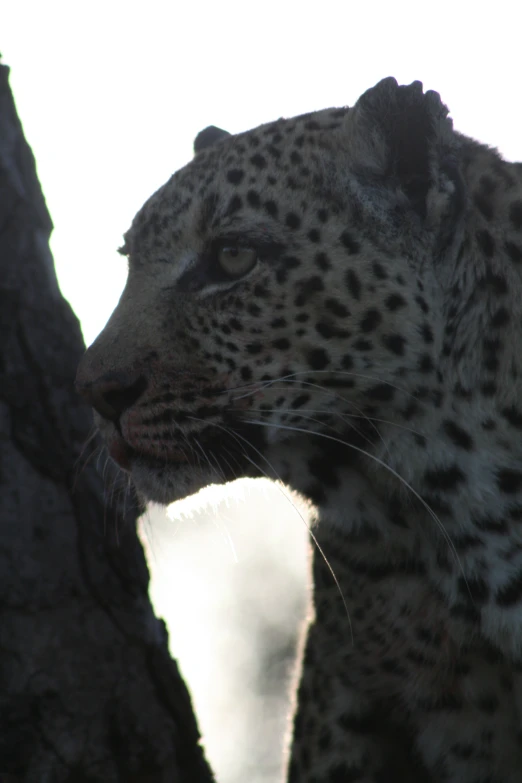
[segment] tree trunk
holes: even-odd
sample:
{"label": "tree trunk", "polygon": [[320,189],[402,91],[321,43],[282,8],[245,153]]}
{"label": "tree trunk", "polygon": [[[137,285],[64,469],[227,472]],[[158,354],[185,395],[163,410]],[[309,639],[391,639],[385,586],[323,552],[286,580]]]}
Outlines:
{"label": "tree trunk", "polygon": [[134,495],[107,461],[95,436],[84,446],[93,433],[91,413],[73,391],[75,368],[84,349],[78,322],[59,291],[47,242],[52,226],[36,176],[33,156],[24,139],[8,84],[8,68],[0,66],[0,579],[0,780],[21,783],[111,781],[130,783],[210,783],[213,779],[199,744],[199,735],[188,692],[168,652],[166,626],[154,617],[148,595],[148,572],[136,532],[138,505]]}

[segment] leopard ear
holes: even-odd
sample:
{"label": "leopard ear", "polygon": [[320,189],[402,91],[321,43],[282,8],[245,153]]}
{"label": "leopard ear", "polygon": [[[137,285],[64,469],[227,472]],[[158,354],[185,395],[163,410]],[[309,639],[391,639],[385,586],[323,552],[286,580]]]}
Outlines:
{"label": "leopard ear", "polygon": [[194,153],[196,155],[204,149],[210,146],[212,146],[223,138],[232,135],[226,131],[215,126],[209,126],[199,132],[194,141]]}
{"label": "leopard ear", "polygon": [[349,149],[353,155],[355,168],[359,165],[399,185],[416,211],[425,217],[427,196],[430,188],[438,183],[441,167],[447,175],[454,166],[455,155],[453,151],[456,145],[452,122],[448,115],[448,109],[442,102],[438,93],[431,91],[423,93],[422,83],[417,81],[407,86],[399,86],[396,80],[390,77],[383,80],[362,95],[352,110],[347,113],[345,129],[349,136]]}

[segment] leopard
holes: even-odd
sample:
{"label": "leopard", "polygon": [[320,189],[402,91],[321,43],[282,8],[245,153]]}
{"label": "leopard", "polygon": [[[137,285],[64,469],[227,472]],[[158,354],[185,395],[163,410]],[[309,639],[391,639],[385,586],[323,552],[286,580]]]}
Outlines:
{"label": "leopard", "polygon": [[93,409],[109,453],[143,497],[165,505],[208,486],[246,477],[269,477],[305,498],[314,512],[311,527],[313,607],[299,666],[285,774],[291,783],[520,783],[522,768],[522,164],[507,162],[495,149],[458,132],[440,95],[417,82],[401,86],[390,76],[367,91],[352,105],[283,118],[234,135],[211,125],[196,138],[194,157],[150,197],[134,218],[121,250],[128,260],[128,279],[117,308],[79,365],[76,385]]}

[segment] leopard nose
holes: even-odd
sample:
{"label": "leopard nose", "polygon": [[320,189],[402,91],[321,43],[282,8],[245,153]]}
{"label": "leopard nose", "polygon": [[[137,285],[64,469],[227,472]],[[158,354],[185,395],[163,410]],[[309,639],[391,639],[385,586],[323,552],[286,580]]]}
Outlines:
{"label": "leopard nose", "polygon": [[81,382],[77,380],[76,386],[78,391],[103,418],[116,422],[127,409],[137,402],[147,387],[147,382],[144,376],[132,377],[124,373],[110,372],[93,381]]}

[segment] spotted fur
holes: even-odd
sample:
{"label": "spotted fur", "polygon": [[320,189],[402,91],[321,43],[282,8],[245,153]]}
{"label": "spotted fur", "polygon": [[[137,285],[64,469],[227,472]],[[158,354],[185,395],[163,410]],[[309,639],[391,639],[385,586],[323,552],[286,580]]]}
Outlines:
{"label": "spotted fur", "polygon": [[[291,783],[518,783],[522,778],[522,411],[521,396],[522,250],[522,177],[520,164],[506,163],[495,151],[455,132],[438,94],[386,79],[363,95],[352,109],[333,109],[275,122],[233,137],[215,128],[198,137],[195,159],[167,182],[140,210],[124,240],[130,275],[118,308],[79,366],[78,387],[94,405],[112,457],[130,472],[138,488],[151,499],[165,504],[209,484],[243,476],[270,475],[300,491],[318,508],[315,534],[339,585],[321,556],[314,563],[315,616],[307,637],[288,773]],[[220,262],[222,247],[255,250],[254,266],[237,277],[225,272]]]}

